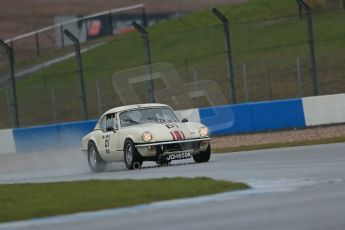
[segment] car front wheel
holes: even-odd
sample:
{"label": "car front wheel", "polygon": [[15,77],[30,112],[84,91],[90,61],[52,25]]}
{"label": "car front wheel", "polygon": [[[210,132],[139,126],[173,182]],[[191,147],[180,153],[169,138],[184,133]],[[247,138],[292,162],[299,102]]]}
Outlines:
{"label": "car front wheel", "polygon": [[124,147],[124,161],[127,169],[131,170],[134,169],[140,169],[142,165],[143,161],[140,158],[139,154],[136,149],[133,142],[131,140],[127,139],[125,142]]}
{"label": "car front wheel", "polygon": [[96,145],[92,142],[90,142],[88,148],[88,163],[90,168],[92,172],[102,172],[104,171],[106,167],[106,163],[100,156],[97,149]]}
{"label": "car front wheel", "polygon": [[198,154],[193,155],[193,158],[196,163],[208,162],[210,158],[211,152],[211,145],[209,144],[208,148],[204,151],[202,151]]}

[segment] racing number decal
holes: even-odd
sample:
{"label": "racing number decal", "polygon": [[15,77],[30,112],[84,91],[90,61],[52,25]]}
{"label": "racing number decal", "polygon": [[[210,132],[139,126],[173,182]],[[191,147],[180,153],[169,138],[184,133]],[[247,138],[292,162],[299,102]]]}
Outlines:
{"label": "racing number decal", "polygon": [[110,145],[110,135],[108,135],[110,134],[106,135],[105,142],[105,148],[108,148]]}
{"label": "racing number decal", "polygon": [[105,138],[105,145],[106,153],[110,153],[110,148],[109,150],[110,144],[110,134],[107,134]]}

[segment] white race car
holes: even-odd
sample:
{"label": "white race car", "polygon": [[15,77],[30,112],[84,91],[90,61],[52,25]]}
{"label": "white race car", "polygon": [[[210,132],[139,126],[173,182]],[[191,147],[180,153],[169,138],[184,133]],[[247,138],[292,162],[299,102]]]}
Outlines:
{"label": "white race car", "polygon": [[107,163],[124,161],[127,169],[137,169],[141,168],[143,161],[155,161],[161,165],[167,165],[173,160],[183,159],[193,157],[196,163],[209,161],[211,153],[210,138],[208,132],[208,128],[200,123],[194,122],[190,122],[186,119],[179,120],[173,111],[167,104],[141,104],[117,107],[108,111],[101,116],[93,131],[91,132],[82,139],[82,149],[87,152],[88,161],[90,168],[93,172],[99,172],[104,171]]}

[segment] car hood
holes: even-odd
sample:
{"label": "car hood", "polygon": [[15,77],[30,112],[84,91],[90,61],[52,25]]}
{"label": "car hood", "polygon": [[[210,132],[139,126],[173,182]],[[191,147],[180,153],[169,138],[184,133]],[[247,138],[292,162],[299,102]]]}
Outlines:
{"label": "car hood", "polygon": [[[153,139],[149,142],[165,141],[180,140],[189,139],[200,138],[199,129],[205,125],[195,122],[184,122],[186,123],[178,122],[174,123],[148,123],[127,127],[127,131],[132,132],[137,132],[140,136],[145,132],[152,132]],[[138,140],[139,143],[143,141]]]}

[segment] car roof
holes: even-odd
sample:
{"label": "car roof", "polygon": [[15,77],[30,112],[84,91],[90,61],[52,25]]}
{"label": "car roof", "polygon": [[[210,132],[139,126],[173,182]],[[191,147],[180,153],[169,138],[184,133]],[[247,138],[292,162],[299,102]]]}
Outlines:
{"label": "car roof", "polygon": [[106,114],[113,113],[121,112],[123,111],[135,109],[142,108],[162,107],[166,107],[170,108],[171,107],[165,104],[155,103],[146,103],[144,104],[139,104],[127,105],[113,108],[105,112],[102,116]]}

